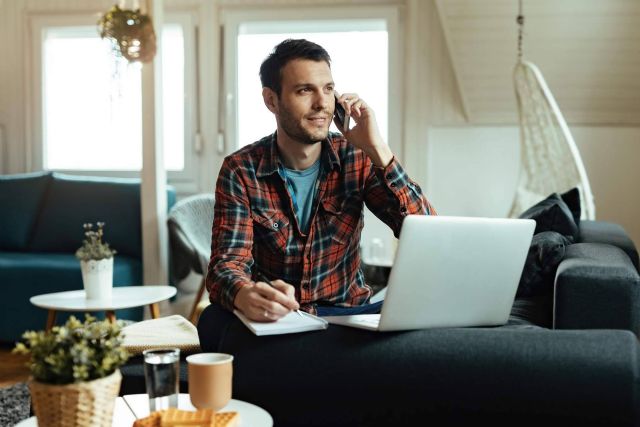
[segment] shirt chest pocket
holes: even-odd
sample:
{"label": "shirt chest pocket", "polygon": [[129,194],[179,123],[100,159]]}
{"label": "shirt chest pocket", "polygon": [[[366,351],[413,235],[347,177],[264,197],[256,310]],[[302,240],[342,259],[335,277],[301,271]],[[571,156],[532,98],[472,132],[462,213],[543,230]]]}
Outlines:
{"label": "shirt chest pocket", "polygon": [[282,212],[265,210],[266,211],[255,211],[252,213],[254,237],[254,243],[263,246],[268,249],[277,253],[285,253],[290,235],[289,219]]}
{"label": "shirt chest pocket", "polygon": [[323,221],[327,233],[336,241],[342,244],[347,243],[359,237],[359,233],[362,227],[361,217],[362,211],[362,203],[358,201],[355,197],[351,197],[344,200],[340,200],[336,198],[328,198],[323,200],[321,204],[324,212]]}

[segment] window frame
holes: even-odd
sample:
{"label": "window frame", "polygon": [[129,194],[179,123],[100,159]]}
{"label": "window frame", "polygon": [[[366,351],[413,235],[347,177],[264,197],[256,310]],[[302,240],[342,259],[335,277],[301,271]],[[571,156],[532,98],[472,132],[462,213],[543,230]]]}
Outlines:
{"label": "window frame", "polygon": [[[95,14],[81,13],[71,13],[69,14],[38,14],[29,16],[29,31],[31,51],[27,66],[30,83],[27,86],[27,137],[29,142],[26,146],[27,165],[28,170],[35,171],[44,170],[44,122],[45,118],[44,91],[44,74],[43,51],[45,30],[49,28],[95,26],[98,35],[97,18]],[[167,171],[167,178],[170,184],[174,184],[179,192],[196,191],[199,174],[199,156],[194,143],[198,131],[197,74],[197,52],[196,33],[198,24],[196,12],[192,10],[166,11],[164,22],[168,24],[177,24],[182,26],[184,39],[185,84],[184,125],[185,129],[184,142],[184,167],[182,171]],[[86,175],[112,177],[141,177],[141,171],[88,170],[64,169],[47,169],[74,175]]]}
{"label": "window frame", "polygon": [[385,21],[388,34],[388,101],[388,144],[393,152],[401,156],[403,148],[402,139],[402,101],[403,52],[400,28],[400,13],[399,6],[389,5],[359,7],[334,5],[330,8],[302,7],[288,7],[269,9],[222,9],[220,17],[223,28],[223,48],[222,81],[220,93],[221,133],[224,137],[224,151],[227,155],[239,149],[238,136],[238,105],[237,70],[238,52],[237,41],[241,25],[249,22],[276,21],[303,21],[358,20],[376,19]]}

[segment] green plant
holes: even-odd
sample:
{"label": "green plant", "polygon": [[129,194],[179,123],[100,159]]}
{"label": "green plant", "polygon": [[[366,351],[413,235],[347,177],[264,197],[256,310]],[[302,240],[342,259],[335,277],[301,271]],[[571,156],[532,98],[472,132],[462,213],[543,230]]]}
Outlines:
{"label": "green plant", "polygon": [[28,331],[23,334],[23,342],[18,342],[12,352],[19,354],[30,354],[29,368],[34,379],[43,383],[56,384],[67,384],[92,380],[105,377],[111,374],[128,359],[128,351],[122,346],[123,338],[120,325],[107,321],[97,321],[95,317],[87,315],[84,324],[72,315],[63,326],[55,326],[49,331]]}
{"label": "green plant", "polygon": [[104,222],[96,222],[97,228],[95,231],[92,223],[87,223],[83,224],[85,238],[81,247],[76,251],[75,256],[79,259],[84,261],[108,259],[112,257],[116,254],[115,250],[110,248],[108,243],[102,242]]}
{"label": "green plant", "polygon": [[143,14],[139,8],[135,10],[127,9],[121,9],[118,5],[114,5],[110,10],[103,14],[98,23],[101,38],[108,38],[112,43],[113,49],[117,55],[123,57],[130,62],[150,62],[155,56],[157,47],[156,42],[156,37],[151,18],[147,14]]}

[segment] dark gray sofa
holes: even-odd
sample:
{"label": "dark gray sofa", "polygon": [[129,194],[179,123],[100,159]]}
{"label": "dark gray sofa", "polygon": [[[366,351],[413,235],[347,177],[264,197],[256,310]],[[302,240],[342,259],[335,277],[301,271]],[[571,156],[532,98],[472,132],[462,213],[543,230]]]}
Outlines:
{"label": "dark gray sofa", "polygon": [[[260,405],[271,413],[277,426],[351,426],[470,425],[487,421],[491,425],[579,425],[640,426],[640,348],[638,340],[640,313],[638,257],[634,244],[621,227],[610,223],[583,221],[579,243],[570,246],[556,273],[554,297],[516,300],[509,325],[493,328],[449,328],[387,333],[377,333],[331,325],[326,331],[276,336],[256,337],[239,321],[231,322],[216,350],[234,355],[233,397]],[[145,392],[140,366],[134,362],[123,369],[125,376],[121,393]],[[187,391],[186,369],[183,364],[181,390]],[[547,329],[533,323],[553,325]]]}

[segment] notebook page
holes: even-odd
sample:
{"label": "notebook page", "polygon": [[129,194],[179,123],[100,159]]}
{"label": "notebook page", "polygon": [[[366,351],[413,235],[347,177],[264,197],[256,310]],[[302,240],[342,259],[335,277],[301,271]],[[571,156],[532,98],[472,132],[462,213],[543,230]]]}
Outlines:
{"label": "notebook page", "polygon": [[257,335],[270,335],[292,333],[326,329],[328,326],[328,322],[321,318],[302,312],[302,317],[296,312],[291,312],[282,318],[274,322],[259,322],[248,320],[239,310],[233,310],[237,317],[250,329]]}

